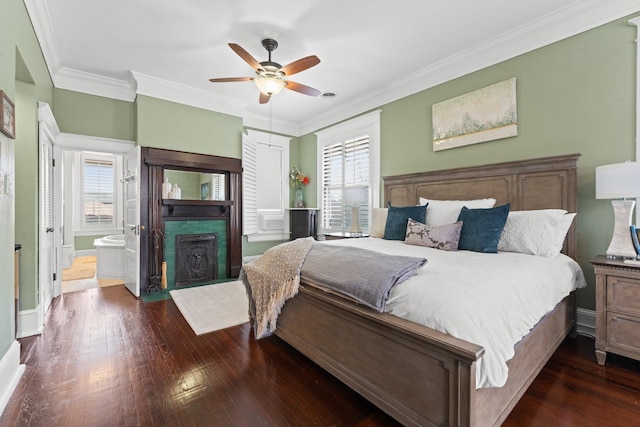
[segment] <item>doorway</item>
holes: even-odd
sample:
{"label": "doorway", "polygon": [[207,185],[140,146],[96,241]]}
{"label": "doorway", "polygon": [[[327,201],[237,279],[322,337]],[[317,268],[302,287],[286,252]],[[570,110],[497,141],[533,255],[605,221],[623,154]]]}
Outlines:
{"label": "doorway", "polygon": [[[127,152],[136,148],[133,141],[118,140],[71,134],[61,134],[56,141],[62,150],[63,166],[63,182],[64,226],[63,239],[59,247],[65,254],[61,285],[63,293],[109,286],[123,285],[125,281],[123,262],[115,261],[116,269],[123,274],[100,274],[100,269],[105,270],[104,265],[97,260],[99,246],[109,249],[118,247],[118,243],[111,240],[124,237],[124,187],[127,176],[125,157]],[[100,147],[100,151],[94,151],[95,147]],[[104,240],[104,245],[97,245]],[[109,273],[114,269],[109,267]]]}

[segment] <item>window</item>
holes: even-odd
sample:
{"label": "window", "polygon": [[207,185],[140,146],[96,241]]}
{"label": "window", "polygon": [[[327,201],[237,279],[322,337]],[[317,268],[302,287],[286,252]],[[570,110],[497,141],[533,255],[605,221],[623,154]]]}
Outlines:
{"label": "window", "polygon": [[289,199],[288,171],[289,167],[289,138],[256,131],[248,130],[247,134],[243,134],[243,152],[242,156],[243,174],[243,231],[249,242],[287,240],[289,229],[288,216],[286,210]]}
{"label": "window", "polygon": [[318,139],[318,170],[320,174],[318,185],[318,204],[321,208],[321,227],[323,232],[347,231],[352,227],[354,207],[362,230],[366,232],[369,228],[369,220],[371,209],[379,205],[379,149],[380,145],[379,130],[379,110],[365,115],[317,133]]}
{"label": "window", "polygon": [[353,221],[352,214],[354,206],[359,213],[358,219],[363,230],[368,230],[369,182],[369,135],[364,135],[339,143],[323,146],[322,164],[322,208],[323,212],[322,229],[336,231],[348,231]]}
{"label": "window", "polygon": [[223,174],[212,174],[212,178],[211,185],[212,183],[211,196],[211,200],[225,200],[225,184],[226,176]]}
{"label": "window", "polygon": [[105,228],[111,228],[114,222],[115,164],[114,160],[102,160],[85,158],[83,162],[83,221],[86,227],[101,226]]}
{"label": "window", "polygon": [[122,185],[120,181],[122,177],[122,156],[108,154],[84,152],[75,152],[74,157],[74,184],[77,203],[76,207],[75,222],[76,235],[97,235],[122,230]]}

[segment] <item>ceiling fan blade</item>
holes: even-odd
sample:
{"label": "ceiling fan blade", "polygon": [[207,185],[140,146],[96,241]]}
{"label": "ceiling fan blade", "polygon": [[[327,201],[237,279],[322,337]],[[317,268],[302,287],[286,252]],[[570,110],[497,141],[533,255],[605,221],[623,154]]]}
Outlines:
{"label": "ceiling fan blade", "polygon": [[208,80],[211,82],[235,82],[250,81],[254,79],[251,77],[232,77],[230,78],[213,78]]}
{"label": "ceiling fan blade", "polygon": [[237,44],[233,43],[228,43],[229,47],[254,69],[258,70],[262,68],[259,62],[250,54],[243,48]]}
{"label": "ceiling fan blade", "polygon": [[287,84],[286,84],[285,88],[307,95],[313,96],[317,96],[321,94],[322,93],[318,90],[305,85],[290,81],[286,81]]}
{"label": "ceiling fan blade", "polygon": [[271,97],[267,95],[260,92],[259,101],[260,104],[264,104],[268,103]]}
{"label": "ceiling fan blade", "polygon": [[288,76],[295,74],[310,68],[320,63],[320,59],[314,55],[300,59],[289,64],[281,68],[281,72]]}

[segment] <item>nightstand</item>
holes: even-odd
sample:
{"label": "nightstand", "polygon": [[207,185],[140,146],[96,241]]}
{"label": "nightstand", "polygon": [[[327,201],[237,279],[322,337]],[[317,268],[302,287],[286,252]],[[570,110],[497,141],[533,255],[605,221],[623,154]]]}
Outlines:
{"label": "nightstand", "polygon": [[369,237],[369,234],[363,233],[340,232],[333,232],[329,233],[325,233],[324,235],[326,240],[336,240],[341,239],[358,238],[362,238]]}
{"label": "nightstand", "polygon": [[604,255],[594,257],[591,261],[596,275],[596,332],[595,351],[597,360],[600,365],[605,365],[607,351],[638,360],[640,360],[640,265],[624,263],[624,260],[609,259]]}

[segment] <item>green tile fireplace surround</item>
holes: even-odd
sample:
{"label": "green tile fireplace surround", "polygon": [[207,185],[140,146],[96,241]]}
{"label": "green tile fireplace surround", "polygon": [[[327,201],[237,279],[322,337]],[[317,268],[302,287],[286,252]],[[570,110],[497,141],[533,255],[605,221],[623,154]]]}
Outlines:
{"label": "green tile fireplace surround", "polygon": [[[177,220],[165,221],[164,255],[167,268],[167,290],[171,290],[176,289],[176,237],[187,235],[201,235],[213,233],[217,235],[217,276],[214,281],[220,281],[228,278],[226,270],[227,258],[227,221],[223,219],[213,219],[211,220]],[[200,285],[214,282],[209,281],[197,284]]]}

